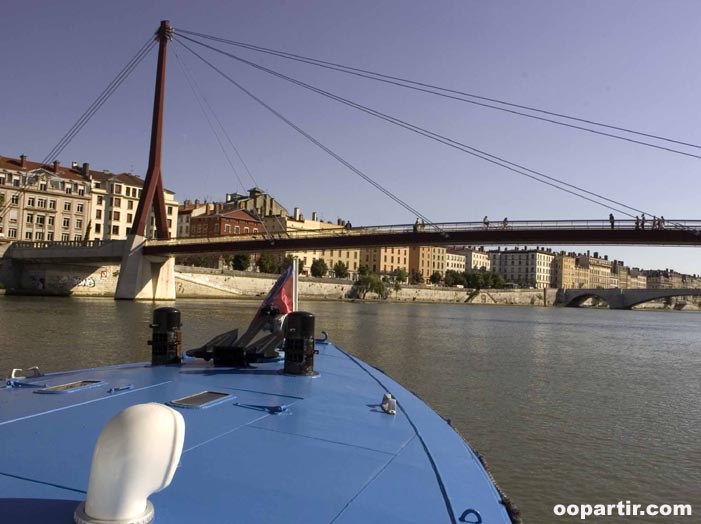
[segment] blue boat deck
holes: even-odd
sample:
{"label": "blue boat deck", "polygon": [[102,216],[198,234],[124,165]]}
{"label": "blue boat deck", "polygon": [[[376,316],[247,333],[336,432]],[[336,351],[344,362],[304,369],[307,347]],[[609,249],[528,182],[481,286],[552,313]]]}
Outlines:
{"label": "blue boat deck", "polygon": [[[454,430],[422,401],[387,376],[328,343],[317,343],[316,378],[281,375],[282,361],[257,364],[252,368],[217,368],[201,360],[188,359],[184,364],[152,367],[144,363],[52,374],[18,382],[24,387],[0,388],[0,514],[6,522],[70,523],[76,504],[85,499],[93,449],[100,431],[115,414],[131,405],[149,402],[166,403],[207,390],[231,395],[205,408],[177,408],[186,420],[184,451],[171,486],[150,497],[159,523],[291,522],[320,523],[436,523],[440,522],[511,523],[500,496],[477,457]],[[43,388],[78,381],[99,381],[76,391],[38,394]],[[397,416],[385,414],[379,405],[386,391],[398,400]]]}

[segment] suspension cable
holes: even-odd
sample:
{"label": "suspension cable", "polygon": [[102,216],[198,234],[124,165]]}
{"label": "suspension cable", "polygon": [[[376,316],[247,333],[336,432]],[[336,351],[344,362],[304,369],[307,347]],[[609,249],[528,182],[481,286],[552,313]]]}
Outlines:
{"label": "suspension cable", "polygon": [[[81,116],[44,158],[39,165],[47,165],[54,161],[71,141],[82,129],[96,112],[101,108],[114,92],[126,79],[131,73],[145,58],[156,43],[152,36],[146,42],[129,61]],[[15,191],[14,195],[22,195],[28,190],[29,184],[29,177],[26,177],[24,183]],[[0,218],[1,220],[12,205],[11,197],[7,202],[0,210]]]}
{"label": "suspension cable", "polygon": [[701,156],[675,149],[581,126],[555,120],[510,109],[476,101],[481,100],[501,104],[505,106],[521,109],[585,124],[592,125],[675,144],[701,149],[700,145],[673,139],[654,134],[637,131],[627,128],[603,123],[588,119],[580,118],[546,110],[452,89],[353,67],[268,48],[186,30],[178,29],[178,33],[192,35],[218,42],[260,52],[319,67],[426,93],[512,114],[542,121],[637,144],[695,158],[701,158]]}
{"label": "suspension cable", "polygon": [[560,190],[630,217],[635,216],[623,210],[587,197],[536,177],[524,172],[525,171],[590,195],[599,199],[641,213],[645,212],[635,208],[545,174],[515,163],[417,126],[323,90],[254,63],[183,35],[178,35],[181,37],[253,67],[283,79],[376,117],[404,128],[411,131],[459,150],[476,157]]}
{"label": "suspension cable", "polygon": [[174,53],[181,69],[192,92],[216,140],[219,145],[222,152],[240,185],[242,192],[244,189],[244,185],[225,148],[223,143],[213,125],[211,119],[204,106],[201,100],[202,96],[197,85],[186,68],[177,51],[177,49],[174,49]]}
{"label": "suspension cable", "polygon": [[232,84],[289,126],[313,143],[381,192],[393,200],[419,218],[426,224],[430,225],[437,231],[444,233],[440,227],[417,210],[385,188],[363,172],[299,127],[276,110],[259,98],[188,46],[178,38],[174,38],[177,42]]}
{"label": "suspension cable", "polygon": [[91,118],[104,104],[135,68],[140,64],[150,51],[157,44],[151,36],[148,41],[144,44],[136,54],[108,85],[102,92],[47,155],[42,161],[43,166],[55,160],[70,142],[80,131]]}

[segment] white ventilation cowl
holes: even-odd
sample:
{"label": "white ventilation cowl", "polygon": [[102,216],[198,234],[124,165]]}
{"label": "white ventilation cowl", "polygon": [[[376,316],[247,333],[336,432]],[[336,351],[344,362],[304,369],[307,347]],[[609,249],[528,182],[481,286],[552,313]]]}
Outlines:
{"label": "white ventilation cowl", "polygon": [[182,452],[185,432],[185,424],[182,415],[174,409],[158,403],[133,405],[114,416],[101,432],[94,450],[86,501],[80,504],[74,514],[75,524],[147,524],[154,519],[154,507],[147,498],[152,494],[166,488],[172,480]]}

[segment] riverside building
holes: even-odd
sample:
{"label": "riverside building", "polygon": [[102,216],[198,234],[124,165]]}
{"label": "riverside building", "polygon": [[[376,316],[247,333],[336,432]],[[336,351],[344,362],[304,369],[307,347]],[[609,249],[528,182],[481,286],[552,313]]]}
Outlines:
{"label": "riverside building", "polygon": [[58,161],[48,166],[27,160],[25,155],[21,155],[19,159],[0,157],[0,240],[12,241],[16,240],[37,241],[79,241],[85,238],[90,219],[91,189],[89,182],[71,170],[61,167]]}
{"label": "riverside building", "polygon": [[552,267],[555,256],[550,250],[542,249],[521,249],[517,248],[513,250],[499,250],[490,252],[490,258],[491,270],[501,275],[507,283],[514,283],[526,287],[532,287],[540,289],[550,287],[552,279]]}
{"label": "riverside building", "polygon": [[[48,166],[27,160],[24,154],[18,159],[0,156],[0,240],[69,241],[125,239],[133,223],[133,219],[144,182],[142,178],[129,174],[115,174],[90,170],[89,164],[85,163],[80,167],[75,161],[70,168],[61,166],[59,160]],[[164,190],[168,225],[171,230],[177,219],[177,205],[172,191]],[[155,220],[152,212],[146,235],[153,236],[155,229]]]}
{"label": "riverside building", "polygon": [[421,275],[424,281],[428,281],[431,275],[437,272],[443,277],[445,275],[446,261],[446,248],[437,246],[411,246],[409,249],[409,271],[410,275]]}
{"label": "riverside building", "polygon": [[[268,215],[263,218],[263,222],[266,234],[272,237],[312,234],[316,231],[331,230],[336,230],[339,235],[345,234],[344,222],[340,219],[336,223],[320,220],[316,212],[312,213],[311,219],[306,219],[299,208],[294,208],[294,216],[280,215]],[[350,278],[357,278],[357,271],[361,264],[360,249],[354,248],[343,248],[339,249],[329,249],[279,252],[275,255],[280,263],[287,256],[297,257],[302,273],[306,275],[310,274],[312,263],[316,260],[323,259],[328,267],[328,275],[333,276],[333,268],[338,262],[342,262],[348,269]]]}
{"label": "riverside building", "polygon": [[464,253],[458,251],[450,250],[446,250],[445,259],[445,271],[454,271],[460,273],[465,272],[466,268],[466,257]]}

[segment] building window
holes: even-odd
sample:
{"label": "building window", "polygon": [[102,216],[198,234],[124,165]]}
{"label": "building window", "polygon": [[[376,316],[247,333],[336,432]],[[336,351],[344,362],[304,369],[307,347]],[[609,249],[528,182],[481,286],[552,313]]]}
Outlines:
{"label": "building window", "polygon": [[48,224],[49,226],[53,226],[55,222],[55,217],[51,215],[52,216],[48,216]]}
{"label": "building window", "polygon": [[113,225],[112,228],[112,234],[115,235],[119,235],[119,226],[117,225]]}
{"label": "building window", "polygon": [[128,223],[132,223],[133,221],[133,214],[129,214],[131,213],[127,214],[127,221]]}
{"label": "building window", "polygon": [[84,206],[82,203],[78,203],[76,207],[76,213],[83,213]]}
{"label": "building window", "polygon": [[65,202],[64,203],[63,210],[66,211],[71,211],[71,202],[67,202],[69,201]]}
{"label": "building window", "polygon": [[26,222],[29,223],[33,223],[33,214],[31,213],[27,213],[26,218]]}
{"label": "building window", "polygon": [[46,240],[49,241],[53,241],[54,239],[54,233],[52,232],[47,232],[46,236]]}
{"label": "building window", "polygon": [[25,232],[25,239],[28,240],[32,240],[32,231],[29,231]]}
{"label": "building window", "polygon": [[244,227],[244,234],[248,234],[249,232],[249,227]]}
{"label": "building window", "polygon": [[0,184],[3,185],[7,182],[6,181],[5,175],[0,175]]}
{"label": "building window", "polygon": [[46,208],[46,199],[40,198],[37,202],[37,207],[42,208]]}
{"label": "building window", "polygon": [[41,182],[40,185],[40,191],[46,191],[47,189],[47,183],[45,182]]}
{"label": "building window", "polygon": [[101,233],[101,225],[100,223],[96,223],[95,226],[95,233]]}
{"label": "building window", "polygon": [[230,224],[225,224],[225,233],[227,233],[227,234],[231,232],[231,229]]}
{"label": "building window", "polygon": [[11,198],[11,203],[17,205],[19,202],[19,195],[17,194],[13,194]]}
{"label": "building window", "polygon": [[172,215],[173,208],[172,206],[168,206],[167,209],[167,215]]}
{"label": "building window", "polygon": [[57,210],[57,201],[55,200],[49,200],[49,209]]}
{"label": "building window", "polygon": [[97,205],[102,205],[104,201],[102,196],[97,196]]}
{"label": "building window", "polygon": [[35,207],[35,198],[33,197],[28,197],[27,200],[27,206],[31,207]]}
{"label": "building window", "polygon": [[66,186],[65,188],[65,192],[67,195],[71,195],[72,193],[72,188],[70,186]]}
{"label": "building window", "polygon": [[17,229],[13,228],[9,228],[8,231],[8,237],[11,238],[17,238]]}
{"label": "building window", "polygon": [[44,240],[44,232],[35,232],[34,239],[37,240]]}
{"label": "building window", "polygon": [[121,207],[121,198],[117,197],[112,197],[111,199],[111,203],[112,207]]}
{"label": "building window", "polygon": [[80,196],[84,196],[85,194],[85,190],[83,186],[80,186],[78,189],[78,195]]}
{"label": "building window", "polygon": [[239,234],[240,232],[240,228],[237,224],[235,227],[234,225],[234,234]]}
{"label": "building window", "polygon": [[45,223],[45,216],[43,215],[37,215],[36,220],[36,224],[39,225],[43,226]]}
{"label": "building window", "polygon": [[63,220],[63,228],[69,228],[70,226],[70,220],[68,217],[64,217]]}
{"label": "building window", "polygon": [[113,184],[112,189],[113,187],[113,193],[118,195],[122,193],[122,185],[120,184]]}
{"label": "building window", "polygon": [[127,201],[127,209],[132,211],[134,202],[132,200],[128,200],[130,201]]}
{"label": "building window", "polygon": [[102,217],[102,210],[98,209],[96,211],[96,219],[101,219]]}
{"label": "building window", "polygon": [[113,214],[113,220],[118,221],[120,220],[120,212],[118,211],[114,211]]}
{"label": "building window", "polygon": [[81,235],[76,234],[75,236],[74,234],[74,241],[80,241],[82,240]]}
{"label": "building window", "polygon": [[20,185],[20,179],[17,177],[15,177],[13,181],[13,186],[15,187],[19,187]]}
{"label": "building window", "polygon": [[75,228],[78,229],[82,229],[82,219],[76,219],[75,224]]}
{"label": "building window", "polygon": [[62,233],[61,240],[62,241],[69,241],[69,234],[67,233]]}

